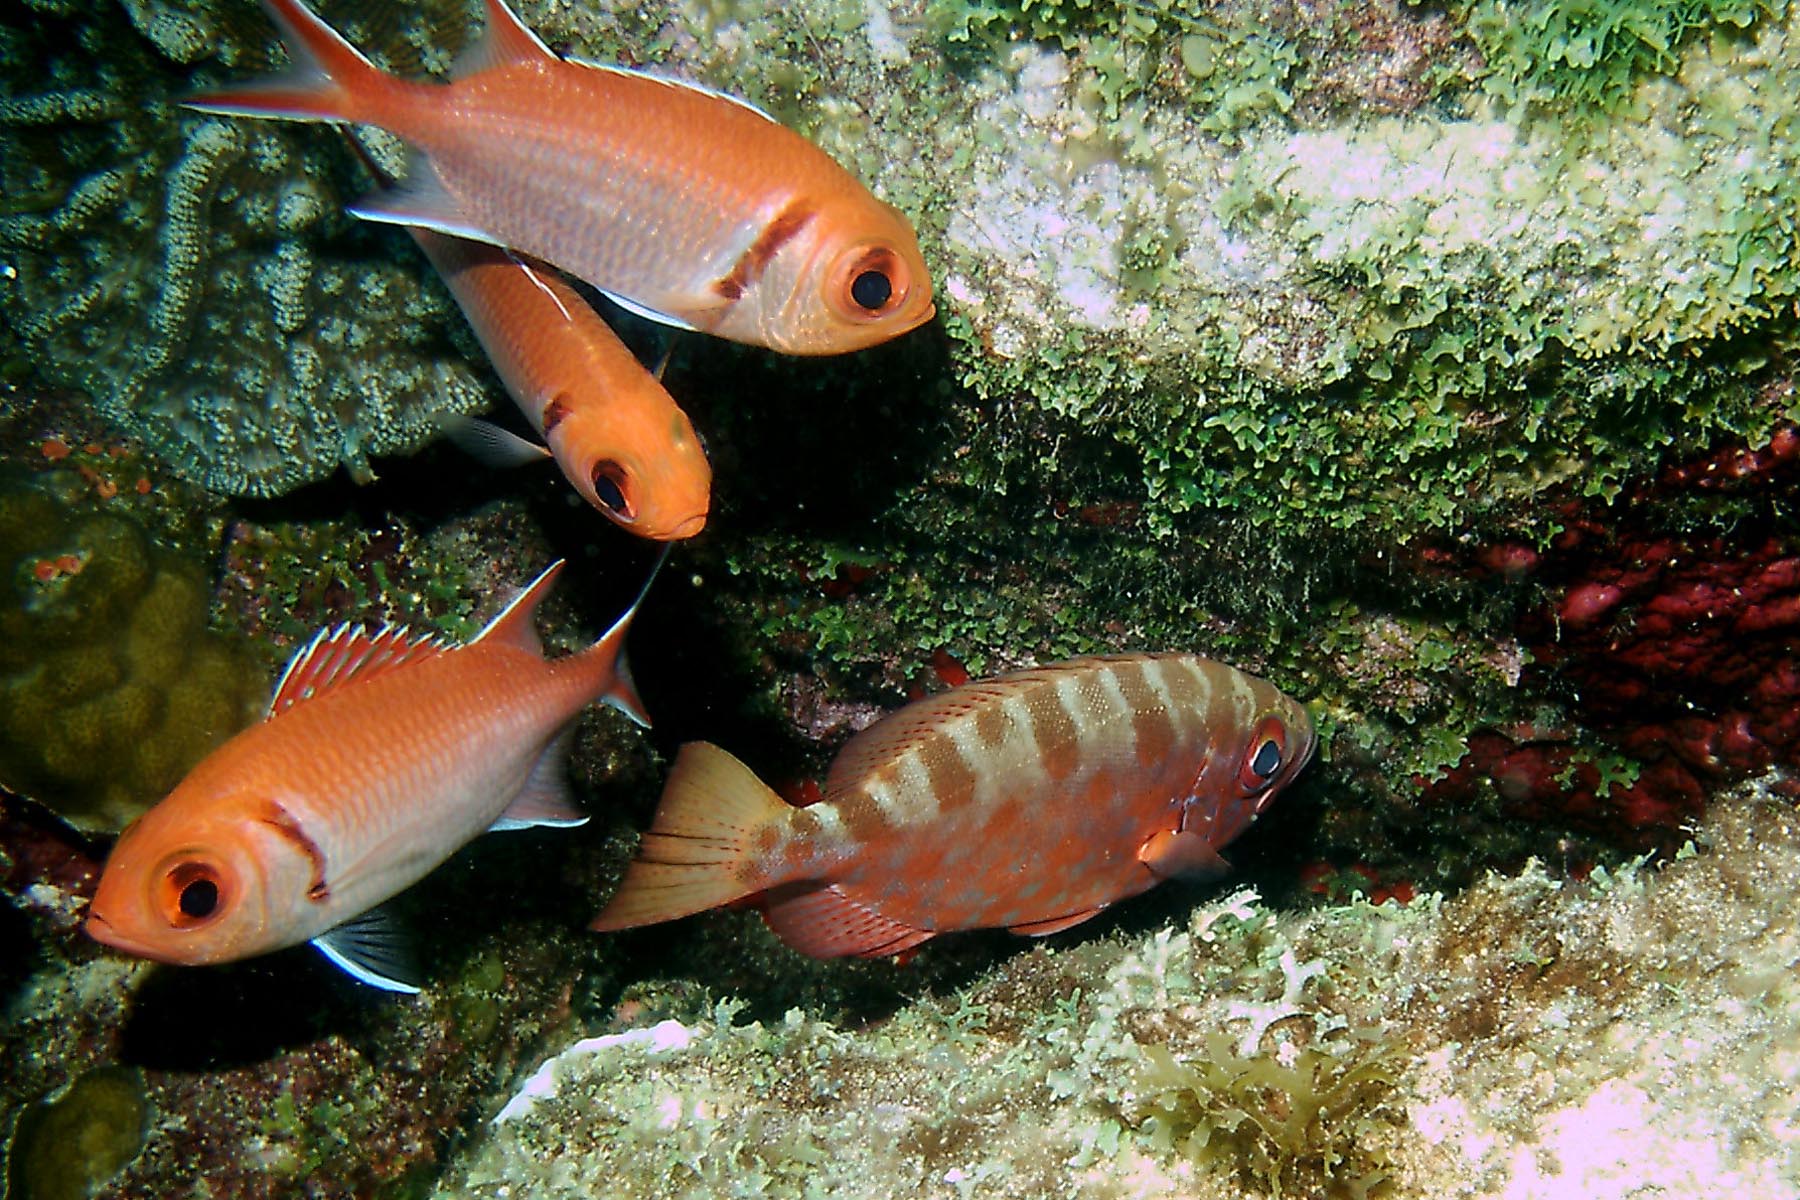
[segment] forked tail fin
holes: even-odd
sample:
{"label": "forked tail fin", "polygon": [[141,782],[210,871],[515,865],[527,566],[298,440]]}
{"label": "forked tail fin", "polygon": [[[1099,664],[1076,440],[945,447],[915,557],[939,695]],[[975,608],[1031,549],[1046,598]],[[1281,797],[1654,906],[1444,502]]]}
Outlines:
{"label": "forked tail fin", "polygon": [[396,90],[416,86],[380,70],[299,0],[263,0],[264,7],[279,29],[293,64],[287,73],[228,87],[183,101],[187,107],[211,113],[309,121],[365,121],[373,100]]}
{"label": "forked tail fin", "polygon": [[603,667],[606,682],[599,695],[600,701],[622,712],[640,726],[650,727],[651,720],[635,686],[625,648],[625,640],[633,619],[638,612],[668,556],[669,545],[664,543],[632,603],[597,642],[580,656],[583,660]]}
{"label": "forked tail fin", "polygon": [[652,823],[616,894],[590,925],[594,930],[611,931],[676,919],[722,905],[762,890],[779,881],[770,877],[763,859],[767,843],[760,840],[770,826],[785,820],[792,808],[731,754],[709,743],[697,742],[681,747]]}

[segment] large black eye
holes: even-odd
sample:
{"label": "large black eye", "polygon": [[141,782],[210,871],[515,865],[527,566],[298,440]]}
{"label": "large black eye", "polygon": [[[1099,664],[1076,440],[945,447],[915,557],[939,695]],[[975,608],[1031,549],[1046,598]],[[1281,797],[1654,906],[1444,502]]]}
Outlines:
{"label": "large black eye", "polygon": [[171,926],[178,928],[190,928],[204,923],[222,913],[225,899],[222,876],[215,865],[201,860],[189,860],[175,865],[163,878],[161,897],[162,914]]}
{"label": "large black eye", "polygon": [[608,461],[600,461],[593,469],[592,480],[597,497],[603,505],[617,516],[629,518],[633,515],[624,491],[625,472],[618,464]]}
{"label": "large black eye", "polygon": [[893,295],[893,286],[887,275],[877,270],[866,270],[856,276],[850,287],[851,297],[859,307],[872,312],[879,312]]}
{"label": "large black eye", "polygon": [[210,916],[216,909],[219,897],[218,885],[210,879],[196,879],[188,884],[180,891],[178,904],[183,914],[191,918],[200,919]]}
{"label": "large black eye", "polygon": [[1272,739],[1263,742],[1251,760],[1250,767],[1251,771],[1260,778],[1270,778],[1280,766],[1282,760],[1281,749]]}
{"label": "large black eye", "polygon": [[1267,717],[1260,723],[1250,741],[1239,771],[1239,783],[1247,792],[1254,793],[1266,789],[1284,764],[1287,730],[1278,717]]}

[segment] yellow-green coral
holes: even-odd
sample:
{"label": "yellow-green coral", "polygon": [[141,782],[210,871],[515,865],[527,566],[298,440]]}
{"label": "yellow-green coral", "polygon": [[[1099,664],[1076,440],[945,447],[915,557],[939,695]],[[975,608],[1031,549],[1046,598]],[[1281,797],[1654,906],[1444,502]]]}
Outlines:
{"label": "yellow-green coral", "polygon": [[80,826],[116,830],[168,791],[201,755],[252,719],[266,684],[252,656],[205,629],[210,594],[198,566],[157,546],[137,524],[124,515],[65,505],[44,479],[5,484],[0,495],[0,726],[0,782],[47,805]]}
{"label": "yellow-green coral", "polygon": [[134,1068],[112,1066],[91,1070],[79,1077],[60,1095],[21,1112],[7,1152],[6,1196],[11,1200],[88,1200],[141,1151],[151,1115],[141,1074]]}

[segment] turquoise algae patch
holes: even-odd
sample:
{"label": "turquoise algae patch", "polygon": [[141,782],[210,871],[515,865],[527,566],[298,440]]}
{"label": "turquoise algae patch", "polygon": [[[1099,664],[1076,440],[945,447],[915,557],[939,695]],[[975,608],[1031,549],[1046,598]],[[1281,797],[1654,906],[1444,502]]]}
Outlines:
{"label": "turquoise algae patch", "polygon": [[200,756],[253,719],[264,699],[266,680],[251,654],[206,629],[211,589],[198,566],[159,547],[133,519],[116,512],[66,505],[42,483],[0,481],[0,727],[0,781],[85,829],[116,831],[169,791]]}

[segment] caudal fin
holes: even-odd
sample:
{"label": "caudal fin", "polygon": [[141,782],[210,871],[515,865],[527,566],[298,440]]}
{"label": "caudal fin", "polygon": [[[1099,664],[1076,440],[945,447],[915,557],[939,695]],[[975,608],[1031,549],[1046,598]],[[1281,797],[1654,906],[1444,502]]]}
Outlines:
{"label": "caudal fin", "polygon": [[278,28],[294,65],[283,74],[186,99],[185,106],[211,113],[309,121],[361,121],[369,119],[371,100],[408,84],[378,69],[299,0],[263,0],[264,7]]}
{"label": "caudal fin", "polygon": [[648,728],[652,723],[635,685],[625,651],[625,639],[632,620],[642,605],[663,564],[667,560],[669,547],[664,544],[632,604],[595,645],[581,653],[584,661],[601,667],[605,683],[599,692],[601,701],[623,713],[639,725]]}
{"label": "caudal fin", "polygon": [[594,930],[611,931],[670,920],[707,910],[765,889],[777,881],[767,875],[758,841],[773,824],[784,821],[792,808],[731,754],[707,742],[683,745],[672,770],[653,822],[617,893],[590,925]]}

